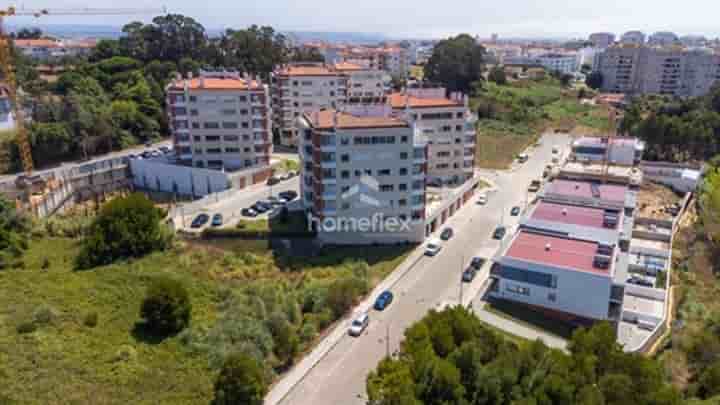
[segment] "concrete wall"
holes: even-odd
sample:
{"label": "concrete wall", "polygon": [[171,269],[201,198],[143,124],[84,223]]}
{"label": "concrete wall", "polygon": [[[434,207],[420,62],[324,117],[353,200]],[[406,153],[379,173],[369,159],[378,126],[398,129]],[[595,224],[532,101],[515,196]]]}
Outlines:
{"label": "concrete wall", "polygon": [[196,197],[200,197],[229,189],[230,180],[227,173],[213,170],[174,165],[155,161],[134,159],[129,162],[132,174],[132,182],[135,187],[148,190],[175,193]]}

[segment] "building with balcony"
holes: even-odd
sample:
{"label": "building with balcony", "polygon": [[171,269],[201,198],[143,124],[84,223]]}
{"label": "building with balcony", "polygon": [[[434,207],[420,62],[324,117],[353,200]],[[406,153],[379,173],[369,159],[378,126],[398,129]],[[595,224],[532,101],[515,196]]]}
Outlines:
{"label": "building with balcony", "polygon": [[343,112],[331,109],[302,114],[298,121],[300,132],[298,143],[301,166],[301,199],[321,242],[333,244],[362,244],[420,242],[424,239],[426,162],[427,146],[422,137],[407,120],[392,116],[387,106],[379,106],[370,111],[367,107],[350,107]]}
{"label": "building with balcony", "polygon": [[658,46],[663,47],[680,44],[680,39],[675,33],[671,32],[663,31],[659,31],[661,32],[656,32],[649,36],[648,41],[648,46]]}
{"label": "building with balcony", "polygon": [[624,33],[621,37],[620,41],[622,44],[633,45],[639,46],[644,44],[646,37],[644,33],[640,31],[629,31]]}
{"label": "building with balcony", "polygon": [[615,42],[615,34],[606,32],[601,32],[599,33],[594,33],[589,36],[589,40],[594,48],[599,48],[603,49],[608,47]]}
{"label": "building with balcony", "polygon": [[298,129],[296,125],[299,117],[306,113],[310,113],[326,109],[337,109],[348,103],[380,104],[384,102],[384,87],[382,73],[374,68],[347,62],[340,62],[333,64],[311,63],[297,63],[277,67],[271,75],[274,112],[274,122],[279,144],[291,147],[297,146]]}
{"label": "building with balcony", "polygon": [[231,170],[269,166],[272,151],[271,134],[272,129],[269,86],[258,78],[242,77],[236,72],[218,72],[202,71],[199,77],[177,78],[167,86],[167,110],[177,159],[180,163],[200,168]]}
{"label": "building with balcony", "polygon": [[443,87],[419,88],[407,88],[403,92],[391,94],[388,98],[394,114],[412,122],[421,134],[427,139],[428,147],[428,183],[434,185],[461,184],[474,176],[474,164],[476,152],[476,140],[475,119],[470,112],[468,106],[468,98],[458,93],[448,95]]}
{"label": "building with balcony", "polygon": [[645,143],[636,138],[626,137],[582,137],[572,142],[571,159],[583,162],[602,162],[606,161],[613,165],[632,166],[639,164],[645,148]]}
{"label": "building with balcony", "polygon": [[596,70],[603,75],[602,92],[623,93],[631,95],[662,94],[684,97],[695,97],[707,94],[720,77],[720,54],[709,49],[687,49],[679,46],[665,47],[631,46],[620,45],[611,47],[596,56]]}

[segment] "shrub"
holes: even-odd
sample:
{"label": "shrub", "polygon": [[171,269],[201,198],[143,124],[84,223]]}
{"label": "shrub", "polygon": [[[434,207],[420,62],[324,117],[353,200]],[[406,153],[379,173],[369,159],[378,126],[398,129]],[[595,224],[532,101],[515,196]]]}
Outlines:
{"label": "shrub", "polygon": [[34,323],[37,325],[46,325],[52,323],[53,319],[54,319],[55,315],[52,309],[44,306],[39,308],[35,311],[33,315]]}
{"label": "shrub", "polygon": [[254,359],[242,353],[238,353],[228,356],[223,365],[214,387],[216,405],[234,405],[238,404],[249,405],[262,405],[267,389],[267,382],[261,365]]}
{"label": "shrub", "polygon": [[97,326],[98,320],[98,314],[95,312],[91,312],[86,314],[84,318],[83,323],[85,326],[93,328]]}
{"label": "shrub", "polygon": [[16,328],[17,333],[22,334],[32,333],[36,331],[37,327],[34,322],[28,321],[21,323]]}
{"label": "shrub", "polygon": [[189,325],[191,313],[191,304],[189,295],[186,289],[179,281],[165,277],[160,277],[153,280],[142,303],[141,307],[140,316],[144,319],[146,327],[152,332],[159,335],[165,335],[177,333]]}
{"label": "shrub", "polygon": [[117,198],[105,204],[91,226],[87,235],[83,240],[81,251],[77,259],[77,267],[84,269],[109,264],[120,259],[128,258],[141,257],[151,252],[167,248],[171,241],[171,235],[168,229],[162,223],[162,213],[142,194],[137,193],[124,197]]}

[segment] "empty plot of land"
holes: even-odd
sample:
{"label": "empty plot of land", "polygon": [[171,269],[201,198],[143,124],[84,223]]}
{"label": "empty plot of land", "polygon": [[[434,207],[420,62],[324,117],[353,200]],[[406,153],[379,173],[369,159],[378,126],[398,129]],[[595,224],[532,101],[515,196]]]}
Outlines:
{"label": "empty plot of land", "polygon": [[638,216],[657,219],[672,220],[673,217],[672,210],[675,205],[680,203],[682,198],[673,191],[667,187],[662,185],[650,182],[644,182],[637,195]]}

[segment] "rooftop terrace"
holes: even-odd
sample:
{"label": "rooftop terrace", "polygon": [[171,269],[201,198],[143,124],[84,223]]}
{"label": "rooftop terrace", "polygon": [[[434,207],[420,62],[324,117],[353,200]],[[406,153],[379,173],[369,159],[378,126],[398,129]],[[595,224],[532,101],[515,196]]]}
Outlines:
{"label": "rooftop terrace", "polygon": [[603,209],[553,203],[541,201],[531,215],[531,219],[549,221],[575,225],[606,229],[617,229],[617,222],[613,225],[606,220],[606,213]]}

